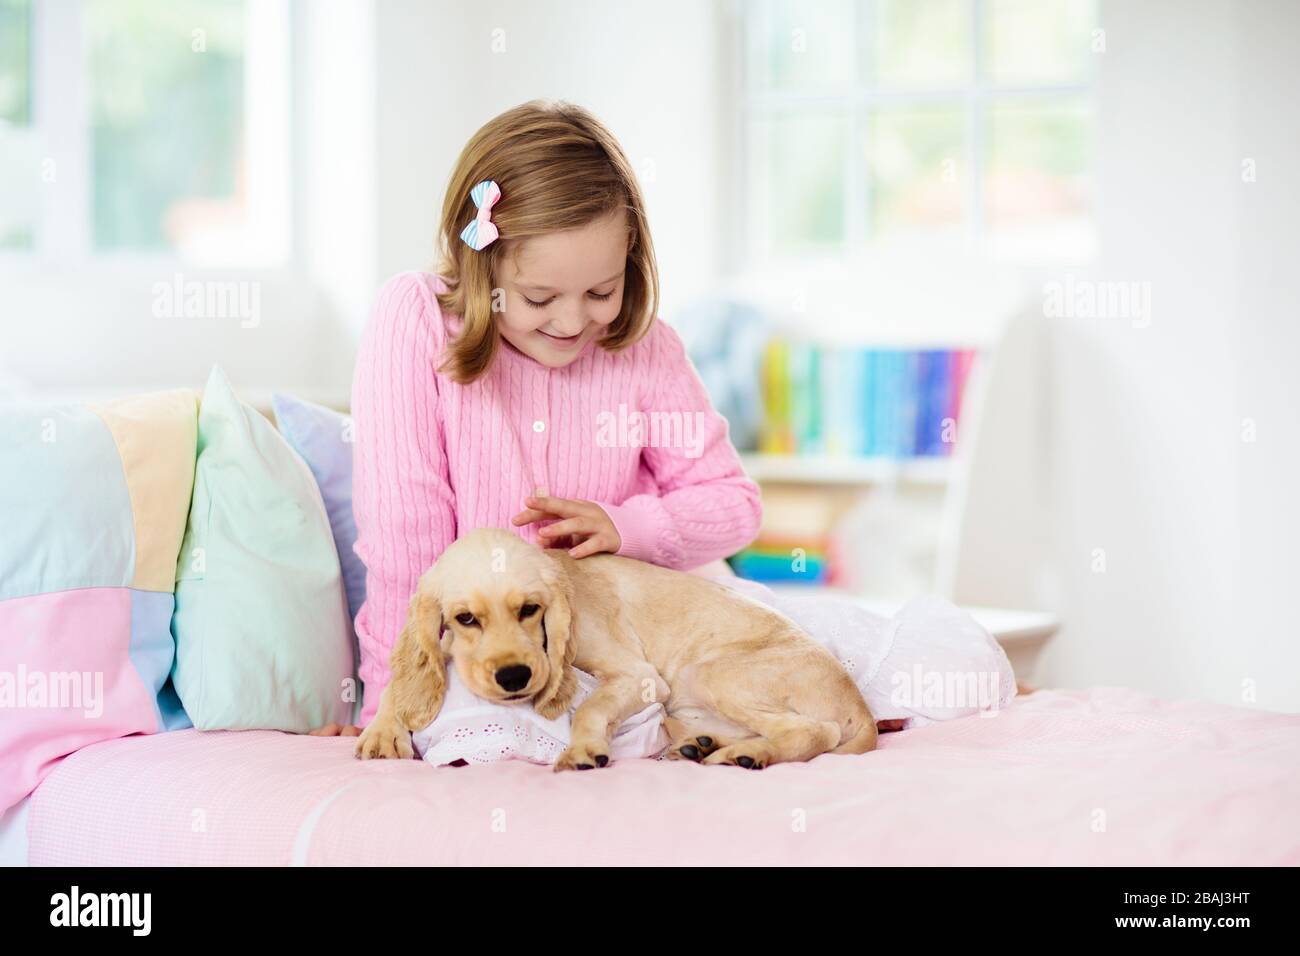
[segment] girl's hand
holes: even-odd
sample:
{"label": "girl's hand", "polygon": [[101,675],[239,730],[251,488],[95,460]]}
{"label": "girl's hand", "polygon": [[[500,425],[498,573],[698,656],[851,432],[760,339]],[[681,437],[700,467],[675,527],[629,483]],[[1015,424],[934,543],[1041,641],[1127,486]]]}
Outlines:
{"label": "girl's hand", "polygon": [[590,501],[558,498],[549,496],[538,496],[525,498],[526,510],[513,517],[512,522],[517,527],[545,520],[555,520],[552,524],[539,528],[538,534],[544,547],[566,547],[571,557],[580,558],[602,552],[617,553],[621,545],[621,537],[607,513],[598,505]]}
{"label": "girl's hand", "polygon": [[349,737],[358,736],[361,732],[359,727],[352,725],[341,725],[332,723],[310,731],[308,735],[319,736],[342,736]]}

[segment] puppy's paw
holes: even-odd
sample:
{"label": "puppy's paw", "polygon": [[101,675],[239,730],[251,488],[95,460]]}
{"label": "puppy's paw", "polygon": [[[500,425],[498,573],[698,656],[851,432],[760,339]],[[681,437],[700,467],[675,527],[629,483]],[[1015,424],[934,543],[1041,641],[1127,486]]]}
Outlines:
{"label": "puppy's paw", "polygon": [[609,745],[604,741],[585,742],[575,741],[559,755],[553,768],[556,772],[567,770],[587,770],[605,767],[610,764]]}
{"label": "puppy's paw", "polygon": [[718,737],[711,735],[693,735],[674,742],[670,747],[666,754],[667,759],[692,761],[699,762],[725,745]]}
{"label": "puppy's paw", "polygon": [[355,756],[360,759],[411,759],[414,754],[410,733],[395,721],[384,721],[374,720],[362,731],[355,748]]}
{"label": "puppy's paw", "polygon": [[760,770],[773,762],[774,755],[771,743],[761,738],[751,738],[717,749],[702,761],[706,764],[717,764],[738,766],[747,769]]}

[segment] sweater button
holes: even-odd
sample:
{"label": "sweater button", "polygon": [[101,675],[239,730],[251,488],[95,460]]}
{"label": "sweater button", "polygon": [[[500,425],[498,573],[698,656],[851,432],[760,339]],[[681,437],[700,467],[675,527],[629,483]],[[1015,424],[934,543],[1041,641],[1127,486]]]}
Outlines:
{"label": "sweater button", "polygon": [[534,432],[539,433],[543,432],[545,429],[545,423],[540,420],[535,420],[532,425]]}

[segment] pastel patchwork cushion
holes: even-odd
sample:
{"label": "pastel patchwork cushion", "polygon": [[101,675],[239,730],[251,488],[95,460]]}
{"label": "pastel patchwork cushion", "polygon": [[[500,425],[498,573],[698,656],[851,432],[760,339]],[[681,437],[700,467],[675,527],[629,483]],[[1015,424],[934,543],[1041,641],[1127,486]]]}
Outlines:
{"label": "pastel patchwork cushion", "polygon": [[275,394],[271,400],[281,433],[307,464],[316,480],[330,521],[347,595],[350,615],[354,620],[365,598],[366,568],[353,549],[357,536],[352,504],[353,466],[352,421],[350,417],[334,410],[285,395]]}
{"label": "pastel patchwork cushion", "polygon": [[89,744],[117,737],[189,726],[168,681],[174,648],[170,632],[175,568],[190,502],[197,431],[197,395],[176,390],[97,405],[16,406],[0,409],[0,767],[0,812],[27,796],[61,758]]}
{"label": "pastel patchwork cushion", "polygon": [[178,564],[173,632],[177,644],[173,680],[187,712],[198,729],[267,729],[300,732],[349,718],[356,696],[351,631],[339,562],[322,498],[310,470],[267,419],[237,399],[221,369],[214,369],[205,388],[199,415],[198,455],[190,516]]}

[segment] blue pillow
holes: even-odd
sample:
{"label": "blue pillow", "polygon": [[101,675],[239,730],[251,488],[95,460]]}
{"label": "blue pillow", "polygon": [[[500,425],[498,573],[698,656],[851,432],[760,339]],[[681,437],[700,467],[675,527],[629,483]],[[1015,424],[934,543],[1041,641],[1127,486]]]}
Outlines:
{"label": "blue pillow", "polygon": [[354,620],[365,598],[365,567],[353,549],[357,536],[352,504],[353,467],[351,418],[337,411],[281,394],[274,394],[272,403],[280,430],[290,445],[306,462],[317,483],[325,506],[338,554],[350,615]]}

